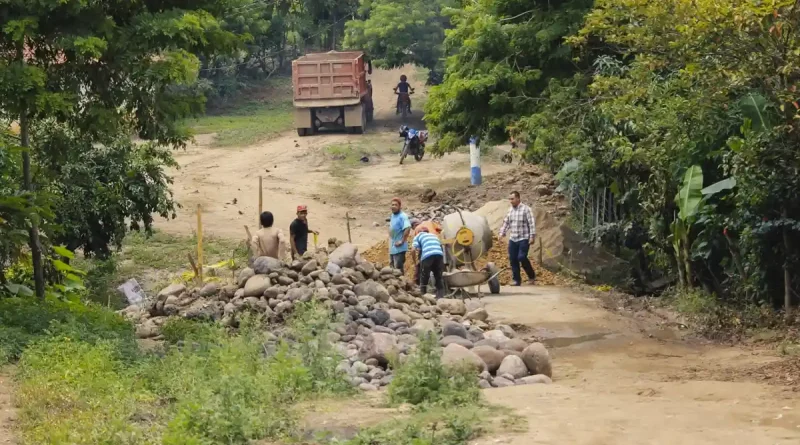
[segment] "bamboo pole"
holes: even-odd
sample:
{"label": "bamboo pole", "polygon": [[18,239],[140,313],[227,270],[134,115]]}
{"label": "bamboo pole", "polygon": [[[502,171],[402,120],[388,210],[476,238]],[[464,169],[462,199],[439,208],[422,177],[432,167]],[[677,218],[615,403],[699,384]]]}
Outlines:
{"label": "bamboo pole", "polygon": [[199,282],[202,283],[203,281],[203,264],[204,259],[203,254],[203,243],[202,214],[201,206],[202,205],[198,204],[197,209],[197,259],[198,257],[197,265]]}
{"label": "bamboo pole", "polygon": [[259,184],[258,205],[258,213],[259,227],[261,227],[260,224],[260,216],[263,212],[263,177],[259,175]]}

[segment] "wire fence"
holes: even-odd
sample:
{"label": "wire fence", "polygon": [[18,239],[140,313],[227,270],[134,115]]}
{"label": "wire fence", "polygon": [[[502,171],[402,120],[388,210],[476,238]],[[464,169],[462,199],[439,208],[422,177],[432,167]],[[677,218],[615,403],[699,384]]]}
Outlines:
{"label": "wire fence", "polygon": [[567,195],[569,199],[572,212],[571,221],[572,228],[577,232],[587,237],[595,240],[595,243],[599,243],[599,238],[594,236],[595,229],[603,225],[619,221],[620,217],[620,209],[611,190],[607,188],[599,189],[594,189],[577,186],[570,187]]}

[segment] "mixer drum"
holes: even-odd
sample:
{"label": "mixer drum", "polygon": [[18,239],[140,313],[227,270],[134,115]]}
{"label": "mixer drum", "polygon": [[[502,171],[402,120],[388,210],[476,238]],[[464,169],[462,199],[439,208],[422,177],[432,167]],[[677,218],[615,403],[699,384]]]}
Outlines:
{"label": "mixer drum", "polygon": [[457,268],[468,265],[470,261],[474,261],[486,255],[492,247],[492,233],[488,222],[485,216],[478,215],[467,211],[462,211],[460,216],[458,212],[448,215],[442,220],[442,237],[445,239],[455,239],[458,232],[462,227],[466,227],[472,231],[474,236],[472,244],[469,248],[456,244],[451,244],[445,245],[447,263]]}

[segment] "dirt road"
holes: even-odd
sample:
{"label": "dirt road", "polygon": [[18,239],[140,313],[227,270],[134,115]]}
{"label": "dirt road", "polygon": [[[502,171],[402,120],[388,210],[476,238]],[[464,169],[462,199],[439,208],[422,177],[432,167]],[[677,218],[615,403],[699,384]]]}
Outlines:
{"label": "dirt road", "polygon": [[[395,115],[395,96],[391,89],[397,82],[402,71],[410,74],[412,84],[418,90],[413,99],[415,112],[408,125],[421,128],[420,110],[425,99],[424,80],[411,69],[386,71],[376,70],[371,77],[374,87],[375,121],[365,135],[328,133],[302,138],[291,132],[255,146],[243,147],[212,148],[213,135],[198,136],[197,144],[175,155],[181,169],[172,173],[175,179],[173,190],[178,201],[184,206],[174,221],[156,221],[157,228],[173,234],[191,234],[196,228],[195,209],[202,204],[204,233],[226,238],[244,238],[244,226],[257,227],[258,199],[258,176],[264,176],[264,209],[272,211],[276,218],[276,226],[288,228],[298,204],[308,204],[310,225],[321,232],[321,243],[329,237],[346,238],[345,212],[355,217],[352,228],[354,242],[365,247],[385,236],[384,222],[391,197],[397,194],[411,205],[424,187],[436,187],[440,184],[460,184],[469,182],[469,162],[467,153],[457,153],[438,159],[427,157],[421,162],[410,161],[400,167],[398,151],[403,144],[396,134],[402,120]],[[507,170],[509,165],[487,160],[483,169],[486,174]],[[365,153],[370,162],[361,163],[353,153]],[[346,155],[346,162],[336,159]]]}
{"label": "dirt road", "polygon": [[548,345],[554,358],[554,384],[485,390],[485,395],[490,402],[510,407],[528,420],[529,431],[525,434],[494,437],[478,441],[474,445],[502,444],[519,445],[547,444],[604,445],[679,444],[800,444],[800,399],[795,392],[734,377],[741,371],[777,360],[772,351],[757,351],[714,345],[695,345],[679,340],[672,330],[655,326],[652,319],[637,319],[606,311],[597,301],[568,289],[539,287],[485,300],[490,314],[507,322],[525,325]]}
{"label": "dirt road", "polygon": [[7,369],[0,369],[0,445],[13,445],[17,443],[14,432],[14,423],[16,419],[16,410],[13,405],[12,400],[12,388],[9,376],[12,373]]}

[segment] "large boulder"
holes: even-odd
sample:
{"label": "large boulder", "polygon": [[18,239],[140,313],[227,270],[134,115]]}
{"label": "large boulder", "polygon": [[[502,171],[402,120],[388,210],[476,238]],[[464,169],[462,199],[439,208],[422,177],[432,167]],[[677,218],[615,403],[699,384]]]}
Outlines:
{"label": "large boulder", "polygon": [[367,295],[374,297],[378,302],[388,303],[390,298],[388,291],[383,285],[370,279],[362,283],[356,284],[353,290],[358,296]]}
{"label": "large boulder", "polygon": [[244,288],[244,297],[259,297],[263,295],[266,290],[272,286],[270,278],[266,275],[255,275],[248,279]]}
{"label": "large boulder", "polygon": [[399,349],[397,339],[394,335],[385,333],[373,332],[368,335],[365,340],[359,351],[360,359],[364,361],[371,359],[377,360],[379,364],[383,366],[387,365],[390,359],[394,355],[399,354]]}
{"label": "large boulder", "polygon": [[444,347],[454,343],[465,347],[471,350],[474,346],[472,342],[462,337],[455,335],[445,336],[440,342],[440,345]]}
{"label": "large boulder", "polygon": [[455,315],[462,315],[462,316],[466,314],[466,307],[465,303],[461,300],[457,299],[443,299],[438,300],[436,304],[441,311],[449,313]]}
{"label": "large boulder", "polygon": [[480,357],[486,365],[487,369],[490,373],[495,373],[500,367],[506,355],[502,352],[490,346],[481,345],[483,346],[475,346],[471,351]]}
{"label": "large boulder", "polygon": [[329,262],[343,268],[345,267],[352,268],[356,267],[358,263],[357,256],[358,258],[358,247],[350,243],[345,243],[335,249],[329,256]]}
{"label": "large boulder", "polygon": [[220,284],[216,282],[207,283],[200,291],[199,294],[202,297],[210,297],[217,294],[220,289]]}
{"label": "large boulder", "polygon": [[249,279],[255,275],[255,271],[251,268],[247,267],[240,271],[237,279],[237,283],[239,287],[243,287]]}
{"label": "large boulder", "polygon": [[486,321],[488,318],[488,312],[483,308],[479,308],[474,310],[467,313],[465,317],[467,320],[480,321]]}
{"label": "large boulder", "polygon": [[390,319],[396,322],[401,323],[405,323],[410,326],[411,322],[411,318],[406,314],[402,311],[398,309],[389,309],[388,312],[390,316]]}
{"label": "large boulder", "polygon": [[433,320],[421,318],[423,319],[416,319],[410,329],[411,332],[416,335],[429,333],[434,332],[436,328]]}
{"label": "large boulder", "polygon": [[552,384],[552,379],[546,375],[540,374],[524,377],[520,380],[524,384]]}
{"label": "large boulder", "polygon": [[302,267],[301,272],[304,275],[308,275],[317,270],[318,266],[318,262],[316,260],[312,260],[308,262]]}
{"label": "large boulder", "polygon": [[442,337],[457,336],[462,338],[467,339],[467,330],[462,324],[451,321],[443,322],[442,329]]}
{"label": "large boulder", "polygon": [[283,268],[282,262],[275,258],[264,256],[255,259],[253,263],[252,268],[256,274],[262,274],[267,275],[273,272],[277,272]]}
{"label": "large boulder", "polygon": [[442,356],[442,362],[445,366],[450,367],[469,366],[479,373],[485,370],[486,366],[483,360],[477,355],[465,347],[454,343],[451,343],[443,349]]}
{"label": "large boulder", "polygon": [[382,326],[386,324],[390,319],[391,317],[389,312],[385,310],[381,309],[375,309],[368,312],[367,317],[371,320],[377,325]]}
{"label": "large boulder", "polygon": [[484,338],[495,341],[501,345],[510,339],[500,330],[491,330],[484,332]]}
{"label": "large boulder", "polygon": [[549,353],[543,344],[538,342],[530,344],[521,354],[521,358],[532,375],[541,374],[551,378],[552,378],[552,365]]}
{"label": "large boulder", "polygon": [[498,375],[508,374],[514,377],[514,379],[518,379],[525,377],[529,374],[528,369],[526,365],[521,358],[515,355],[508,355],[503,360],[497,371]]}
{"label": "large boulder", "polygon": [[513,338],[506,341],[500,345],[500,349],[517,351],[522,352],[528,345],[524,340],[517,338]]}
{"label": "large boulder", "polygon": [[172,284],[161,290],[157,295],[157,299],[161,301],[166,300],[170,296],[177,296],[181,294],[186,291],[186,286],[183,284]]}

